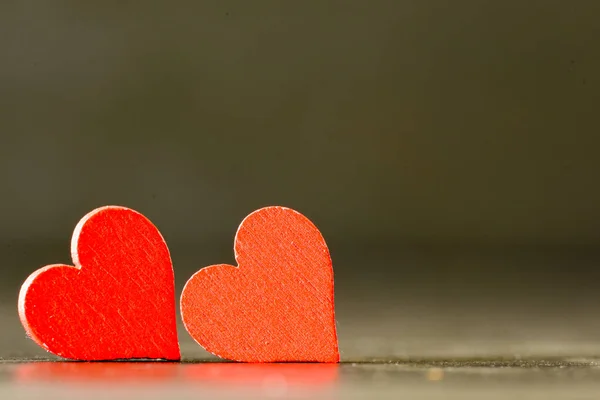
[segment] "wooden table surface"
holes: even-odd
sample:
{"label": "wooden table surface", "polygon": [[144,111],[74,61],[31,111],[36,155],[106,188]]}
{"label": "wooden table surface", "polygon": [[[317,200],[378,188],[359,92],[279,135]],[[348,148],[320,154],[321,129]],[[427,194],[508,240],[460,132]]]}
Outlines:
{"label": "wooden table surface", "polygon": [[203,362],[164,363],[160,362],[87,363],[71,362],[6,360],[0,364],[0,399],[113,399],[222,399],[245,398],[348,399],[539,399],[596,399],[600,397],[600,360],[584,359],[554,360],[473,360],[365,362],[345,363],[338,365],[314,364],[246,364]]}

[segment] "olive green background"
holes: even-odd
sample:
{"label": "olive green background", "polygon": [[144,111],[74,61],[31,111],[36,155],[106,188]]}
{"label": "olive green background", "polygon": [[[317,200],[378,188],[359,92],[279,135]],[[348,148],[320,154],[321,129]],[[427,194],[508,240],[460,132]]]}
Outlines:
{"label": "olive green background", "polygon": [[[365,356],[515,354],[600,354],[598,271],[600,264],[599,114],[600,94],[600,2],[556,0],[454,1],[435,0],[286,2],[282,1],[231,1],[148,2],[4,1],[0,3],[0,216],[1,311],[0,355],[44,355],[25,335],[16,316],[16,298],[21,282],[40,265],[70,261],[69,242],[73,227],[86,212],[108,203],[128,206],[144,213],[160,228],[172,251],[178,290],[192,273],[204,265],[233,262],[232,243],[236,227],[247,213],[266,205],[285,205],[301,211],[319,226],[331,249],[336,276],[337,313],[344,358]],[[187,356],[203,355],[182,330],[182,340]]]}

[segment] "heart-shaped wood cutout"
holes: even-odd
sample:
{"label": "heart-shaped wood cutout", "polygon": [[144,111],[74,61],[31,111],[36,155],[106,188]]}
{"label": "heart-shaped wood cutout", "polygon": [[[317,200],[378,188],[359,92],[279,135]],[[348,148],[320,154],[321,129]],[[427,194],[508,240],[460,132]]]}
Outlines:
{"label": "heart-shaped wood cutout", "polygon": [[138,212],[122,207],[108,206],[94,210],[83,218],[76,227],[72,239],[71,250],[74,266],[62,265],[50,265],[42,268],[30,275],[21,288],[18,304],[20,319],[27,333],[35,342],[48,351],[65,358],[81,360],[105,360],[138,358],[180,360],[180,355],[176,327],[174,283],[174,274],[168,248],[158,229],[146,218]]}
{"label": "heart-shaped wood cutout", "polygon": [[223,358],[237,361],[250,362],[302,361],[309,362],[339,362],[339,355],[334,312],[334,292],[332,264],[328,248],[322,235],[312,222],[296,211],[282,207],[267,207],[254,212],[244,219],[236,234],[234,249],[238,267],[227,265],[214,265],[202,269],[192,276],[185,286],[181,298],[181,309],[184,325],[192,337],[208,351]]}

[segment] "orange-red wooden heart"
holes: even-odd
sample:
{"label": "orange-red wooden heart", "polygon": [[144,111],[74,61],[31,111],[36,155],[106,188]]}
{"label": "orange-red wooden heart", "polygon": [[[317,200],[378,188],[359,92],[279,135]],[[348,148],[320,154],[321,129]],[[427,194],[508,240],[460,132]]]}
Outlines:
{"label": "orange-red wooden heart", "polygon": [[184,324],[191,336],[203,347],[210,352],[226,359],[249,362],[299,361],[326,362],[339,362],[339,356],[334,313],[334,293],[332,264],[328,248],[320,232],[306,217],[291,209],[280,207],[267,207],[250,214],[241,224],[236,235],[234,248],[238,267],[227,265],[215,265],[201,269],[187,282],[181,297],[181,311]]}

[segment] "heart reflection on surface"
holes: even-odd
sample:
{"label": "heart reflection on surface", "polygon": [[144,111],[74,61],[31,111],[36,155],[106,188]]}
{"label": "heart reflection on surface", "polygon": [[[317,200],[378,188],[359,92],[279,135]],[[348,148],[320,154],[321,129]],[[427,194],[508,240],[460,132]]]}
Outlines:
{"label": "heart reflection on surface", "polygon": [[321,387],[329,385],[337,380],[339,366],[335,364],[255,364],[230,363],[204,363],[187,365],[183,370],[186,381],[207,382],[218,384],[236,384],[243,385],[280,386]]}
{"label": "heart reflection on surface", "polygon": [[30,362],[16,365],[13,377],[16,384],[56,384],[62,386],[85,385],[89,386],[100,385],[107,389],[133,385],[171,387],[181,389],[231,390],[248,389],[270,395],[279,396],[291,391],[317,390],[326,389],[334,385],[338,377],[339,364],[264,364],[218,363],[211,362],[201,363],[133,362]]}
{"label": "heart reflection on surface", "polygon": [[19,382],[41,383],[48,382],[75,383],[101,383],[112,384],[141,382],[139,383],[158,382],[177,378],[179,363],[147,362],[33,362],[19,365],[15,373],[15,380]]}

